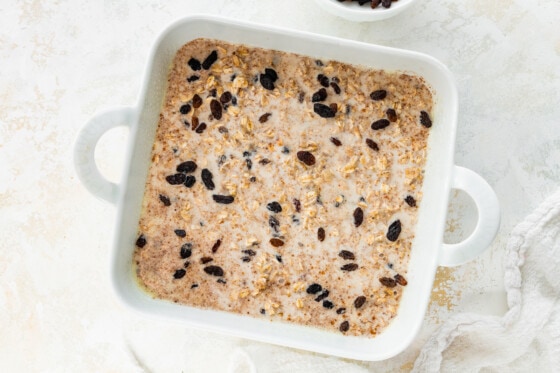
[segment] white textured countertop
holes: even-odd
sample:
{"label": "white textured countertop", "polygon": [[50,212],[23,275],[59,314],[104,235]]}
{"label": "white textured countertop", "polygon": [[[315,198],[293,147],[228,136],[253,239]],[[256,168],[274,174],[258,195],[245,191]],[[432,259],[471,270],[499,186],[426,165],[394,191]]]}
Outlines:
{"label": "white textured countertop", "polygon": [[[452,314],[465,311],[501,315],[507,308],[503,287],[502,257],[505,243],[511,228],[560,185],[560,3],[555,0],[440,1],[422,0],[398,17],[372,24],[349,23],[325,13],[310,0],[220,0],[144,1],[143,5],[121,2],[14,0],[0,3],[0,372],[25,371],[223,371],[230,365],[233,351],[239,346],[251,348],[258,343],[141,318],[119,305],[111,292],[109,277],[110,238],[115,217],[115,208],[92,197],[78,182],[72,166],[72,146],[78,130],[95,111],[117,105],[133,105],[138,95],[149,50],[159,32],[174,19],[193,13],[209,13],[418,51],[434,56],[448,66],[456,78],[459,92],[459,122],[455,163],[469,168],[483,176],[497,192],[502,208],[502,227],[494,244],[479,259],[458,268],[439,268],[423,329],[410,348],[397,357],[382,363],[358,363],[363,368],[408,371],[428,335]],[[101,169],[116,181],[123,164],[126,131],[113,130],[102,138],[96,153]],[[457,240],[473,223],[466,199],[457,196],[448,224],[447,240]],[[279,355],[288,349],[272,347]],[[319,355],[301,352],[310,359]]]}

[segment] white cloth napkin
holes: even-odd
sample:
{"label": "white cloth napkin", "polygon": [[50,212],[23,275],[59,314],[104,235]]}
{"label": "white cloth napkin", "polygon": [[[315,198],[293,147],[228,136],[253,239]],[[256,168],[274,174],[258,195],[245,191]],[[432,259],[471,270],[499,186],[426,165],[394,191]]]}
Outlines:
{"label": "white cloth napkin", "polygon": [[[522,372],[530,371],[545,372],[560,371],[560,192],[559,190],[514,229],[508,242],[505,263],[505,280],[509,309],[504,317],[484,316],[473,314],[460,314],[450,319],[433,334],[423,348],[414,365],[414,372]],[[363,363],[306,353],[264,344],[250,344],[236,349],[230,359],[229,371],[233,373],[256,372],[262,373],[285,372],[364,372],[378,368],[386,370],[388,366],[381,363]]]}

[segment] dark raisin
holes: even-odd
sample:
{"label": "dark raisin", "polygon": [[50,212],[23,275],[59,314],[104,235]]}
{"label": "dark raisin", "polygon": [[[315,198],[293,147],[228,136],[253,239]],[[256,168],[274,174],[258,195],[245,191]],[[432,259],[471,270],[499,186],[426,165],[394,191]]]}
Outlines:
{"label": "dark raisin", "polygon": [[199,134],[203,133],[207,127],[206,123],[202,122],[204,123],[200,123],[200,125],[196,128],[195,132]]}
{"label": "dark raisin", "polygon": [[188,65],[190,66],[192,70],[197,71],[201,69],[201,65],[200,61],[194,58],[190,58],[189,62],[188,60]]}
{"label": "dark raisin", "polygon": [[250,170],[252,169],[252,160],[250,159],[246,159],[246,165],[249,171]]}
{"label": "dark raisin", "polygon": [[193,106],[195,109],[200,107],[202,104],[202,98],[197,94],[195,94],[192,99],[192,102]]}
{"label": "dark raisin", "polygon": [[305,93],[303,92],[299,92],[298,97],[298,101],[299,103],[303,103],[305,98]]}
{"label": "dark raisin", "polygon": [[264,315],[266,312],[264,308],[261,308],[260,311],[260,313]]}
{"label": "dark raisin", "polygon": [[184,185],[188,188],[192,188],[194,185],[196,181],[196,180],[195,176],[191,175],[188,175],[185,180]]}
{"label": "dark raisin", "polygon": [[201,78],[197,75],[193,75],[187,78],[187,82],[193,82],[198,80]]}
{"label": "dark raisin", "polygon": [[195,283],[196,284],[192,284],[190,288],[193,289],[198,287],[199,285]]}
{"label": "dark raisin", "polygon": [[282,263],[282,259],[281,255],[277,255],[279,254],[275,255],[276,258],[279,263]]}
{"label": "dark raisin", "polygon": [[221,95],[219,99],[222,104],[225,104],[231,101],[232,97],[232,96],[231,92],[227,91]]}
{"label": "dark raisin", "polygon": [[259,164],[263,165],[267,165],[267,164],[271,163],[270,159],[264,158],[260,160],[259,163]]}
{"label": "dark raisin", "polygon": [[358,269],[358,264],[354,263],[348,263],[350,264],[346,264],[341,267],[341,270],[346,271],[354,271]]}
{"label": "dark raisin", "polygon": [[396,286],[397,284],[397,283],[394,279],[387,277],[381,277],[379,280],[381,284],[387,287],[392,288]]}
{"label": "dark raisin", "polygon": [[421,111],[420,117],[420,121],[423,126],[427,128],[430,128],[432,125],[432,121],[429,115],[426,111]]}
{"label": "dark raisin", "polygon": [[300,203],[299,199],[294,198],[293,201],[294,206],[297,213],[298,211],[298,214],[301,210],[301,201]]}
{"label": "dark raisin", "polygon": [[244,151],[242,155],[244,156],[242,157],[249,157],[251,156],[251,152],[247,151]]}
{"label": "dark raisin", "polygon": [[371,8],[373,9],[378,7],[381,2],[381,0],[372,0],[371,4]]}
{"label": "dark raisin", "polygon": [[347,260],[355,260],[355,256],[354,253],[347,250],[342,250],[339,252],[339,256],[344,259]]}
{"label": "dark raisin", "polygon": [[318,227],[317,236],[319,241],[321,242],[325,240],[325,232],[324,228],[320,227],[319,229]]}
{"label": "dark raisin", "polygon": [[221,278],[220,277],[217,281],[217,283],[225,284],[227,283],[226,280],[225,280]]}
{"label": "dark raisin", "polygon": [[186,173],[190,173],[194,172],[197,168],[197,164],[193,161],[187,161],[178,165],[176,169],[178,173],[179,172]]}
{"label": "dark raisin", "polygon": [[312,95],[312,102],[318,102],[325,101],[327,97],[327,92],[325,88],[322,88],[320,89]]}
{"label": "dark raisin", "polygon": [[242,252],[250,256],[255,256],[256,254],[256,252],[254,250],[250,249],[245,249],[247,250],[243,250]]}
{"label": "dark raisin", "polygon": [[167,176],[166,179],[167,182],[172,185],[178,185],[184,183],[186,179],[186,175],[182,173],[177,173],[179,174],[171,175]]}
{"label": "dark raisin", "polygon": [[331,137],[330,140],[335,146],[340,146],[342,145],[341,141],[337,138],[335,137]]}
{"label": "dark raisin", "polygon": [[300,151],[298,152],[297,153],[297,157],[300,161],[309,166],[311,166],[315,164],[316,162],[315,158],[313,154],[307,151]]}
{"label": "dark raisin", "polygon": [[354,222],[355,227],[359,227],[362,223],[364,218],[364,214],[362,209],[359,207],[358,207],[354,210],[353,214]]}
{"label": "dark raisin", "polygon": [[384,129],[385,128],[389,126],[390,124],[389,120],[385,119],[379,119],[381,120],[374,121],[371,125],[371,129],[376,130]]}
{"label": "dark raisin", "polygon": [[199,121],[198,117],[194,116],[192,118],[192,127],[191,127],[193,131],[196,130],[199,125]]}
{"label": "dark raisin", "polygon": [[284,245],[284,241],[280,240],[282,239],[275,238],[271,238],[270,240],[270,244],[275,247],[280,247]]}
{"label": "dark raisin", "polygon": [[309,294],[314,294],[318,293],[322,291],[322,287],[320,284],[314,283],[313,282],[306,290],[306,292]]}
{"label": "dark raisin", "polygon": [[206,264],[214,260],[212,259],[214,258],[208,257],[202,257],[201,259],[201,263],[204,264]]}
{"label": "dark raisin", "polygon": [[247,256],[245,256],[240,259],[244,262],[250,262],[251,260],[251,258]]}
{"label": "dark raisin", "polygon": [[341,90],[338,84],[334,82],[331,82],[330,85],[332,87],[336,94],[340,94],[341,92]]}
{"label": "dark raisin", "polygon": [[398,274],[394,276],[395,281],[400,285],[402,286],[406,286],[408,283],[407,281],[402,275]]}
{"label": "dark raisin", "polygon": [[383,7],[388,8],[392,7],[391,6],[391,4],[393,0],[382,0],[381,2]]}
{"label": "dark raisin", "polygon": [[170,200],[167,196],[160,194],[159,197],[160,201],[165,205],[163,206],[169,206],[171,205],[171,201]]}
{"label": "dark raisin", "polygon": [[282,208],[280,204],[278,202],[274,201],[267,204],[267,208],[270,212],[271,211],[275,213],[279,213],[282,212]]}
{"label": "dark raisin", "polygon": [[208,274],[219,277],[223,276],[224,272],[222,268],[218,266],[212,265],[204,268],[204,271]]}
{"label": "dark raisin", "polygon": [[340,309],[339,307],[336,311],[337,314],[344,314],[346,312],[346,308],[342,307]]}
{"label": "dark raisin", "polygon": [[377,101],[385,99],[387,95],[387,91],[385,90],[377,90],[372,92],[371,91],[370,98],[373,100]]}
{"label": "dark raisin", "polygon": [[278,76],[275,70],[271,68],[265,68],[265,74],[271,77],[272,81],[275,82],[277,81],[278,77]]}
{"label": "dark raisin", "polygon": [[147,242],[145,237],[142,233],[137,239],[135,244],[136,244],[137,247],[142,248],[146,245]]}
{"label": "dark raisin", "polygon": [[395,220],[389,227],[386,236],[388,240],[393,242],[397,240],[401,232],[401,224],[400,220]]}
{"label": "dark raisin", "polygon": [[319,302],[323,300],[328,297],[329,293],[330,293],[329,290],[324,290],[318,297],[314,299],[317,302]]}
{"label": "dark raisin", "polygon": [[342,332],[347,332],[349,329],[349,323],[348,321],[344,321],[340,324],[339,329]]}
{"label": "dark raisin", "polygon": [[330,309],[334,308],[334,304],[330,301],[328,300],[324,300],[322,304],[324,308]]}
{"label": "dark raisin", "polygon": [[283,155],[284,154],[288,154],[290,153],[290,149],[288,147],[284,146],[282,150]]}
{"label": "dark raisin", "polygon": [[329,78],[322,74],[319,74],[317,77],[318,82],[324,87],[327,88],[329,87]]}
{"label": "dark raisin", "polygon": [[315,64],[320,67],[324,66],[323,62],[320,60],[315,60]]}
{"label": "dark raisin", "polygon": [[184,269],[180,269],[176,270],[173,276],[175,279],[179,279],[185,276],[186,272]]}
{"label": "dark raisin", "polygon": [[324,118],[331,118],[335,117],[336,111],[335,111],[330,107],[326,105],[319,103],[315,103],[314,106],[314,112],[320,116]]}
{"label": "dark raisin", "polygon": [[256,177],[252,176],[254,177],[252,177],[249,179],[251,183],[252,182],[256,182]]}
{"label": "dark raisin", "polygon": [[391,108],[390,108],[386,110],[386,114],[388,119],[392,122],[396,122],[398,118],[395,110]]}
{"label": "dark raisin", "polygon": [[358,296],[354,301],[354,307],[357,309],[361,308],[364,304],[366,301],[366,297],[364,296]]}
{"label": "dark raisin", "polygon": [[190,243],[186,243],[181,246],[180,252],[180,256],[182,259],[186,259],[190,257],[192,253],[192,244]]}
{"label": "dark raisin", "polygon": [[268,121],[268,120],[272,114],[270,113],[266,113],[264,114],[259,117],[259,121],[260,123],[264,123]]}
{"label": "dark raisin", "polygon": [[332,113],[336,113],[338,110],[338,105],[335,103],[331,103],[329,106],[329,108],[334,112]]}
{"label": "dark raisin", "polygon": [[222,242],[219,238],[214,244],[211,249],[212,253],[216,253],[220,246]]}
{"label": "dark raisin", "polygon": [[214,195],[212,196],[215,202],[223,204],[230,204],[234,202],[234,198],[233,196],[221,195]]}
{"label": "dark raisin", "polygon": [[211,66],[213,63],[217,61],[218,55],[216,50],[213,50],[208,56],[202,63],[202,65],[201,65],[203,69],[208,70]]}
{"label": "dark raisin", "polygon": [[222,117],[222,106],[220,102],[218,100],[214,99],[210,102],[211,113],[216,120],[220,120]]}
{"label": "dark raisin", "polygon": [[202,170],[201,175],[202,180],[205,186],[208,190],[213,190],[215,189],[215,185],[213,181],[213,174],[206,168]]}
{"label": "dark raisin", "polygon": [[184,268],[188,268],[190,265],[190,261],[185,261],[183,265]]}
{"label": "dark raisin", "polygon": [[185,104],[180,107],[180,113],[183,114],[188,114],[191,110],[191,106],[189,104]]}
{"label": "dark raisin", "polygon": [[173,231],[175,232],[174,233],[179,237],[186,237],[186,231],[182,229],[177,229]]}
{"label": "dark raisin", "polygon": [[379,151],[379,148],[377,143],[371,139],[367,138],[366,141],[367,146],[373,150],[378,151]]}
{"label": "dark raisin", "polygon": [[263,87],[264,88],[268,90],[274,90],[274,87],[275,89],[273,78],[266,74],[260,74],[260,82]]}
{"label": "dark raisin", "polygon": [[214,88],[210,90],[209,91],[207,98],[208,97],[217,97],[217,90],[218,89]]}
{"label": "dark raisin", "polygon": [[405,202],[411,207],[416,207],[416,201],[413,196],[408,195],[405,199]]}
{"label": "dark raisin", "polygon": [[230,131],[226,128],[228,127],[223,126],[219,126],[221,127],[218,127],[218,131],[223,134],[226,134]]}
{"label": "dark raisin", "polygon": [[271,215],[269,218],[269,226],[276,232],[280,231],[279,230],[279,225],[280,225],[279,221],[275,217]]}

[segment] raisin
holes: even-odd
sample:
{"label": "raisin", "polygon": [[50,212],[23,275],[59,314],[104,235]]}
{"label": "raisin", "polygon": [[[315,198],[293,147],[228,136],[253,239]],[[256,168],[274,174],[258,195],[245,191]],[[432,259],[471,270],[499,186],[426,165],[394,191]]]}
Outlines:
{"label": "raisin", "polygon": [[201,260],[201,264],[206,264],[214,260],[212,259],[214,258],[208,257],[202,257]]}
{"label": "raisin", "polygon": [[392,0],[382,0],[381,2],[383,7],[388,8],[392,7],[391,6]]}
{"label": "raisin", "polygon": [[320,116],[324,118],[331,118],[335,117],[336,111],[335,111],[330,107],[326,105],[319,103],[315,103],[314,106],[314,112]]}
{"label": "raisin", "polygon": [[142,234],[141,234],[136,241],[136,243],[135,243],[137,247],[142,248],[146,245],[147,242],[145,236]]}
{"label": "raisin", "polygon": [[190,257],[192,254],[192,244],[190,243],[186,243],[181,246],[180,252],[180,256],[182,259],[186,259]]}
{"label": "raisin", "polygon": [[213,63],[217,61],[218,55],[216,50],[213,50],[208,56],[202,63],[202,65],[201,65],[203,69],[207,70],[211,67]]}
{"label": "raisin", "polygon": [[188,175],[185,180],[184,185],[188,188],[192,188],[196,181],[196,180],[195,176],[191,175]]}
{"label": "raisin", "polygon": [[394,276],[395,281],[402,286],[406,286],[408,283],[406,279],[403,276],[399,274],[398,274]]}
{"label": "raisin", "polygon": [[298,97],[298,101],[299,103],[303,103],[305,98],[305,93],[303,92],[299,92]]}
{"label": "raisin", "polygon": [[374,121],[371,125],[371,129],[376,130],[384,129],[385,128],[389,126],[390,124],[389,120],[385,119],[379,119],[381,120]]}
{"label": "raisin", "polygon": [[193,161],[187,161],[178,165],[176,169],[178,173],[179,172],[186,173],[190,173],[194,172],[197,168],[197,164]]}
{"label": "raisin", "polygon": [[321,67],[324,66],[323,62],[320,60],[315,60],[315,63],[316,65]]}
{"label": "raisin", "polygon": [[199,134],[203,133],[207,127],[206,123],[202,122],[204,123],[202,123],[196,128],[195,132]]}
{"label": "raisin", "polygon": [[358,207],[354,210],[353,214],[354,222],[355,227],[359,227],[363,222],[364,216],[363,210],[359,207]]}
{"label": "raisin", "polygon": [[264,158],[260,160],[259,163],[259,164],[263,165],[267,165],[267,164],[271,163],[270,159]]}
{"label": "raisin", "polygon": [[176,270],[173,276],[175,279],[179,279],[185,276],[186,272],[184,269],[180,269]]}
{"label": "raisin", "polygon": [[184,268],[188,268],[190,265],[190,261],[185,261],[185,262],[183,266]]}
{"label": "raisin", "polygon": [[214,244],[211,249],[212,253],[216,253],[220,246],[222,242],[219,238]]}
{"label": "raisin", "polygon": [[275,255],[275,257],[279,263],[282,263],[282,259],[281,255],[277,255],[279,254]]}
{"label": "raisin", "polygon": [[254,250],[250,249],[245,249],[247,250],[243,250],[242,252],[250,256],[255,256],[256,254],[256,252]]}
{"label": "raisin", "polygon": [[341,92],[341,90],[338,84],[334,82],[331,82],[330,85],[332,87],[336,94],[340,94]]}
{"label": "raisin", "polygon": [[260,123],[264,123],[268,121],[268,120],[272,114],[270,113],[266,113],[264,114],[259,117],[259,121]]}
{"label": "raisin", "polygon": [[195,283],[196,284],[192,284],[190,288],[193,289],[198,287],[199,285]]}
{"label": "raisin", "polygon": [[385,90],[377,90],[372,92],[371,91],[370,98],[373,100],[377,101],[385,99],[387,95],[387,91]]}
{"label": "raisin", "polygon": [[312,95],[312,102],[318,102],[325,101],[327,97],[327,92],[325,88],[322,88],[320,89]]}
{"label": "raisin", "polygon": [[230,204],[234,202],[234,198],[233,196],[221,195],[214,195],[212,196],[215,202],[223,204]]}
{"label": "raisin", "polygon": [[199,121],[198,117],[194,116],[192,118],[192,127],[191,127],[193,131],[196,130],[199,125]]}
{"label": "raisin", "polygon": [[172,185],[178,185],[184,183],[186,179],[186,175],[182,173],[178,173],[178,174],[167,176],[166,179],[167,182]]}
{"label": "raisin", "polygon": [[346,308],[342,307],[340,309],[339,307],[336,311],[337,314],[344,314],[346,312]]}
{"label": "raisin", "polygon": [[378,151],[379,151],[379,148],[377,143],[371,139],[367,138],[366,141],[367,146],[373,150]]}
{"label": "raisin", "polygon": [[394,279],[387,277],[381,277],[380,279],[379,277],[379,282],[383,285],[387,287],[392,288],[396,286],[397,284],[397,283]]}
{"label": "raisin", "polygon": [[246,163],[248,170],[251,170],[252,168],[252,163],[251,159],[246,159]]}
{"label": "raisin", "polygon": [[275,247],[280,247],[284,245],[284,241],[283,241],[280,239],[276,238],[272,238],[271,240],[270,238],[270,244]]}
{"label": "raisin", "polygon": [[401,232],[401,224],[400,220],[395,220],[389,227],[386,236],[388,240],[393,242],[397,240]]}
{"label": "raisin", "polygon": [[252,176],[254,177],[252,177],[249,179],[251,183],[252,182],[256,182],[256,177]]}
{"label": "raisin", "polygon": [[294,198],[293,201],[294,206],[297,213],[298,211],[298,214],[301,210],[301,203],[299,199]]}
{"label": "raisin", "polygon": [[244,151],[242,155],[244,156],[242,157],[249,157],[251,156],[251,152],[247,151]]}
{"label": "raisin", "polygon": [[348,321],[344,321],[340,324],[339,329],[342,332],[347,332],[349,329],[349,323]]}
{"label": "raisin", "polygon": [[390,108],[386,110],[386,114],[388,119],[392,122],[396,122],[398,118],[395,110],[391,108]]}
{"label": "raisin", "polygon": [[335,114],[338,110],[338,105],[335,103],[331,103],[329,106],[329,107]]}
{"label": "raisin", "polygon": [[237,106],[238,100],[237,101],[237,97],[234,96],[231,101],[231,102],[233,106]]}
{"label": "raisin", "polygon": [[318,297],[314,299],[317,302],[319,302],[323,300],[328,297],[329,293],[330,293],[329,290],[324,290]]}
{"label": "raisin", "polygon": [[266,74],[260,74],[260,82],[263,87],[264,88],[268,90],[274,90],[274,87],[275,89],[273,78]]}
{"label": "raisin", "polygon": [[416,207],[416,201],[413,196],[408,195],[405,199],[405,202],[411,207]]}
{"label": "raisin", "polygon": [[217,281],[217,283],[225,284],[227,283],[226,280],[225,280],[221,278],[220,277]]}
{"label": "raisin", "polygon": [[275,82],[277,81],[278,77],[277,73],[274,69],[270,68],[265,68],[265,74],[271,77],[272,81]]}
{"label": "raisin", "polygon": [[215,276],[220,277],[224,275],[224,272],[222,268],[218,266],[212,265],[204,268],[204,270],[207,274]]}
{"label": "raisin", "polygon": [[184,115],[184,114],[188,114],[191,110],[191,106],[189,104],[185,104],[180,107],[180,113]]}
{"label": "raisin", "polygon": [[182,229],[177,229],[173,231],[175,232],[174,233],[179,237],[186,237],[186,231]]}
{"label": "raisin", "polygon": [[364,296],[358,296],[354,301],[354,307],[357,309],[361,308],[364,304],[366,301],[366,297]]}
{"label": "raisin", "polygon": [[205,186],[208,190],[213,190],[215,189],[215,185],[213,181],[213,174],[206,168],[202,170],[201,175],[202,180]]}
{"label": "raisin", "polygon": [[323,305],[324,308],[330,309],[334,308],[334,304],[330,301],[328,300],[324,300],[322,305]]}
{"label": "raisin", "polygon": [[274,201],[267,204],[267,208],[270,212],[271,211],[275,213],[279,213],[282,212],[282,208],[280,204],[278,202]]}
{"label": "raisin", "polygon": [[319,241],[322,242],[325,240],[325,232],[324,228],[320,227],[319,229],[318,227],[317,236]]}
{"label": "raisin", "polygon": [[260,308],[260,313],[264,315],[266,312],[264,308],[262,308],[261,310]]}
{"label": "raisin", "polygon": [[355,256],[354,253],[347,250],[341,250],[338,255],[342,258],[346,260],[355,260]]}
{"label": "raisin", "polygon": [[219,99],[222,104],[225,104],[232,100],[232,96],[231,92],[227,91],[221,95]]}
{"label": "raisin", "polygon": [[337,147],[342,145],[341,141],[339,139],[335,137],[331,137],[330,140],[336,147],[337,145]]}
{"label": "raisin", "polygon": [[245,256],[240,259],[244,262],[250,262],[251,260],[251,258],[247,256]]}
{"label": "raisin", "polygon": [[187,82],[193,82],[198,80],[201,78],[197,75],[193,75],[187,78]]}
{"label": "raisin", "polygon": [[279,221],[275,217],[271,215],[269,218],[269,226],[276,232],[280,231],[279,230],[279,225],[280,225]]}
{"label": "raisin", "polygon": [[171,201],[170,200],[167,196],[160,194],[159,197],[160,201],[165,205],[163,206],[169,206],[171,205]]}
{"label": "raisin", "polygon": [[309,294],[314,294],[318,293],[322,291],[322,287],[320,284],[314,283],[313,282],[306,290],[306,292]]}
{"label": "raisin", "polygon": [[192,99],[192,103],[194,108],[196,109],[200,107],[202,104],[202,98],[197,94],[195,94]]}
{"label": "raisin", "polygon": [[358,264],[354,263],[351,263],[343,265],[340,269],[344,271],[354,271],[358,269]]}
{"label": "raisin", "polygon": [[309,166],[310,166],[314,165],[316,161],[314,155],[311,153],[307,151],[300,151],[298,152],[297,153],[297,157],[300,161]]}
{"label": "raisin", "polygon": [[432,121],[429,115],[426,111],[421,111],[420,117],[420,121],[423,126],[427,128],[430,128],[432,125]]}
{"label": "raisin", "polygon": [[218,131],[223,134],[225,134],[229,133],[229,129],[228,131],[227,127],[223,126],[219,126],[221,127],[218,127]]}
{"label": "raisin", "polygon": [[371,4],[371,8],[373,9],[378,7],[381,2],[381,0],[372,0]]}
{"label": "raisin", "polygon": [[318,82],[324,87],[327,88],[329,87],[329,78],[322,74],[319,74],[317,77]]}
{"label": "raisin", "polygon": [[189,62],[188,60],[188,65],[190,66],[192,70],[197,71],[201,69],[201,65],[200,61],[194,58],[190,58]]}
{"label": "raisin", "polygon": [[214,99],[210,102],[211,113],[216,120],[220,120],[222,117],[222,106],[220,102],[218,100]]}

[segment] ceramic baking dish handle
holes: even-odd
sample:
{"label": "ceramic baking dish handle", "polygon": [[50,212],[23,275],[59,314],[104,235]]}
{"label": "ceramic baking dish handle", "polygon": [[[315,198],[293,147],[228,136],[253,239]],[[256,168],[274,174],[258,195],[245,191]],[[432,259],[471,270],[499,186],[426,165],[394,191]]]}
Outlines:
{"label": "ceramic baking dish handle", "polygon": [[96,144],[104,133],[113,128],[121,126],[131,126],[136,115],[136,109],[132,107],[116,107],[102,112],[96,113],[86,124],[79,133],[74,148],[74,164],[78,177],[87,190],[94,195],[111,203],[116,204],[118,195],[118,185],[108,180],[100,173],[94,158]]}
{"label": "ceramic baking dish handle", "polygon": [[461,167],[455,166],[453,172],[452,188],[465,191],[474,201],[478,211],[478,220],[475,228],[471,235],[463,241],[455,244],[443,244],[442,251],[439,263],[442,266],[455,266],[463,264],[475,258],[490,246],[497,233],[500,223],[500,209],[498,199],[495,193],[488,183],[480,176],[471,170]]}

